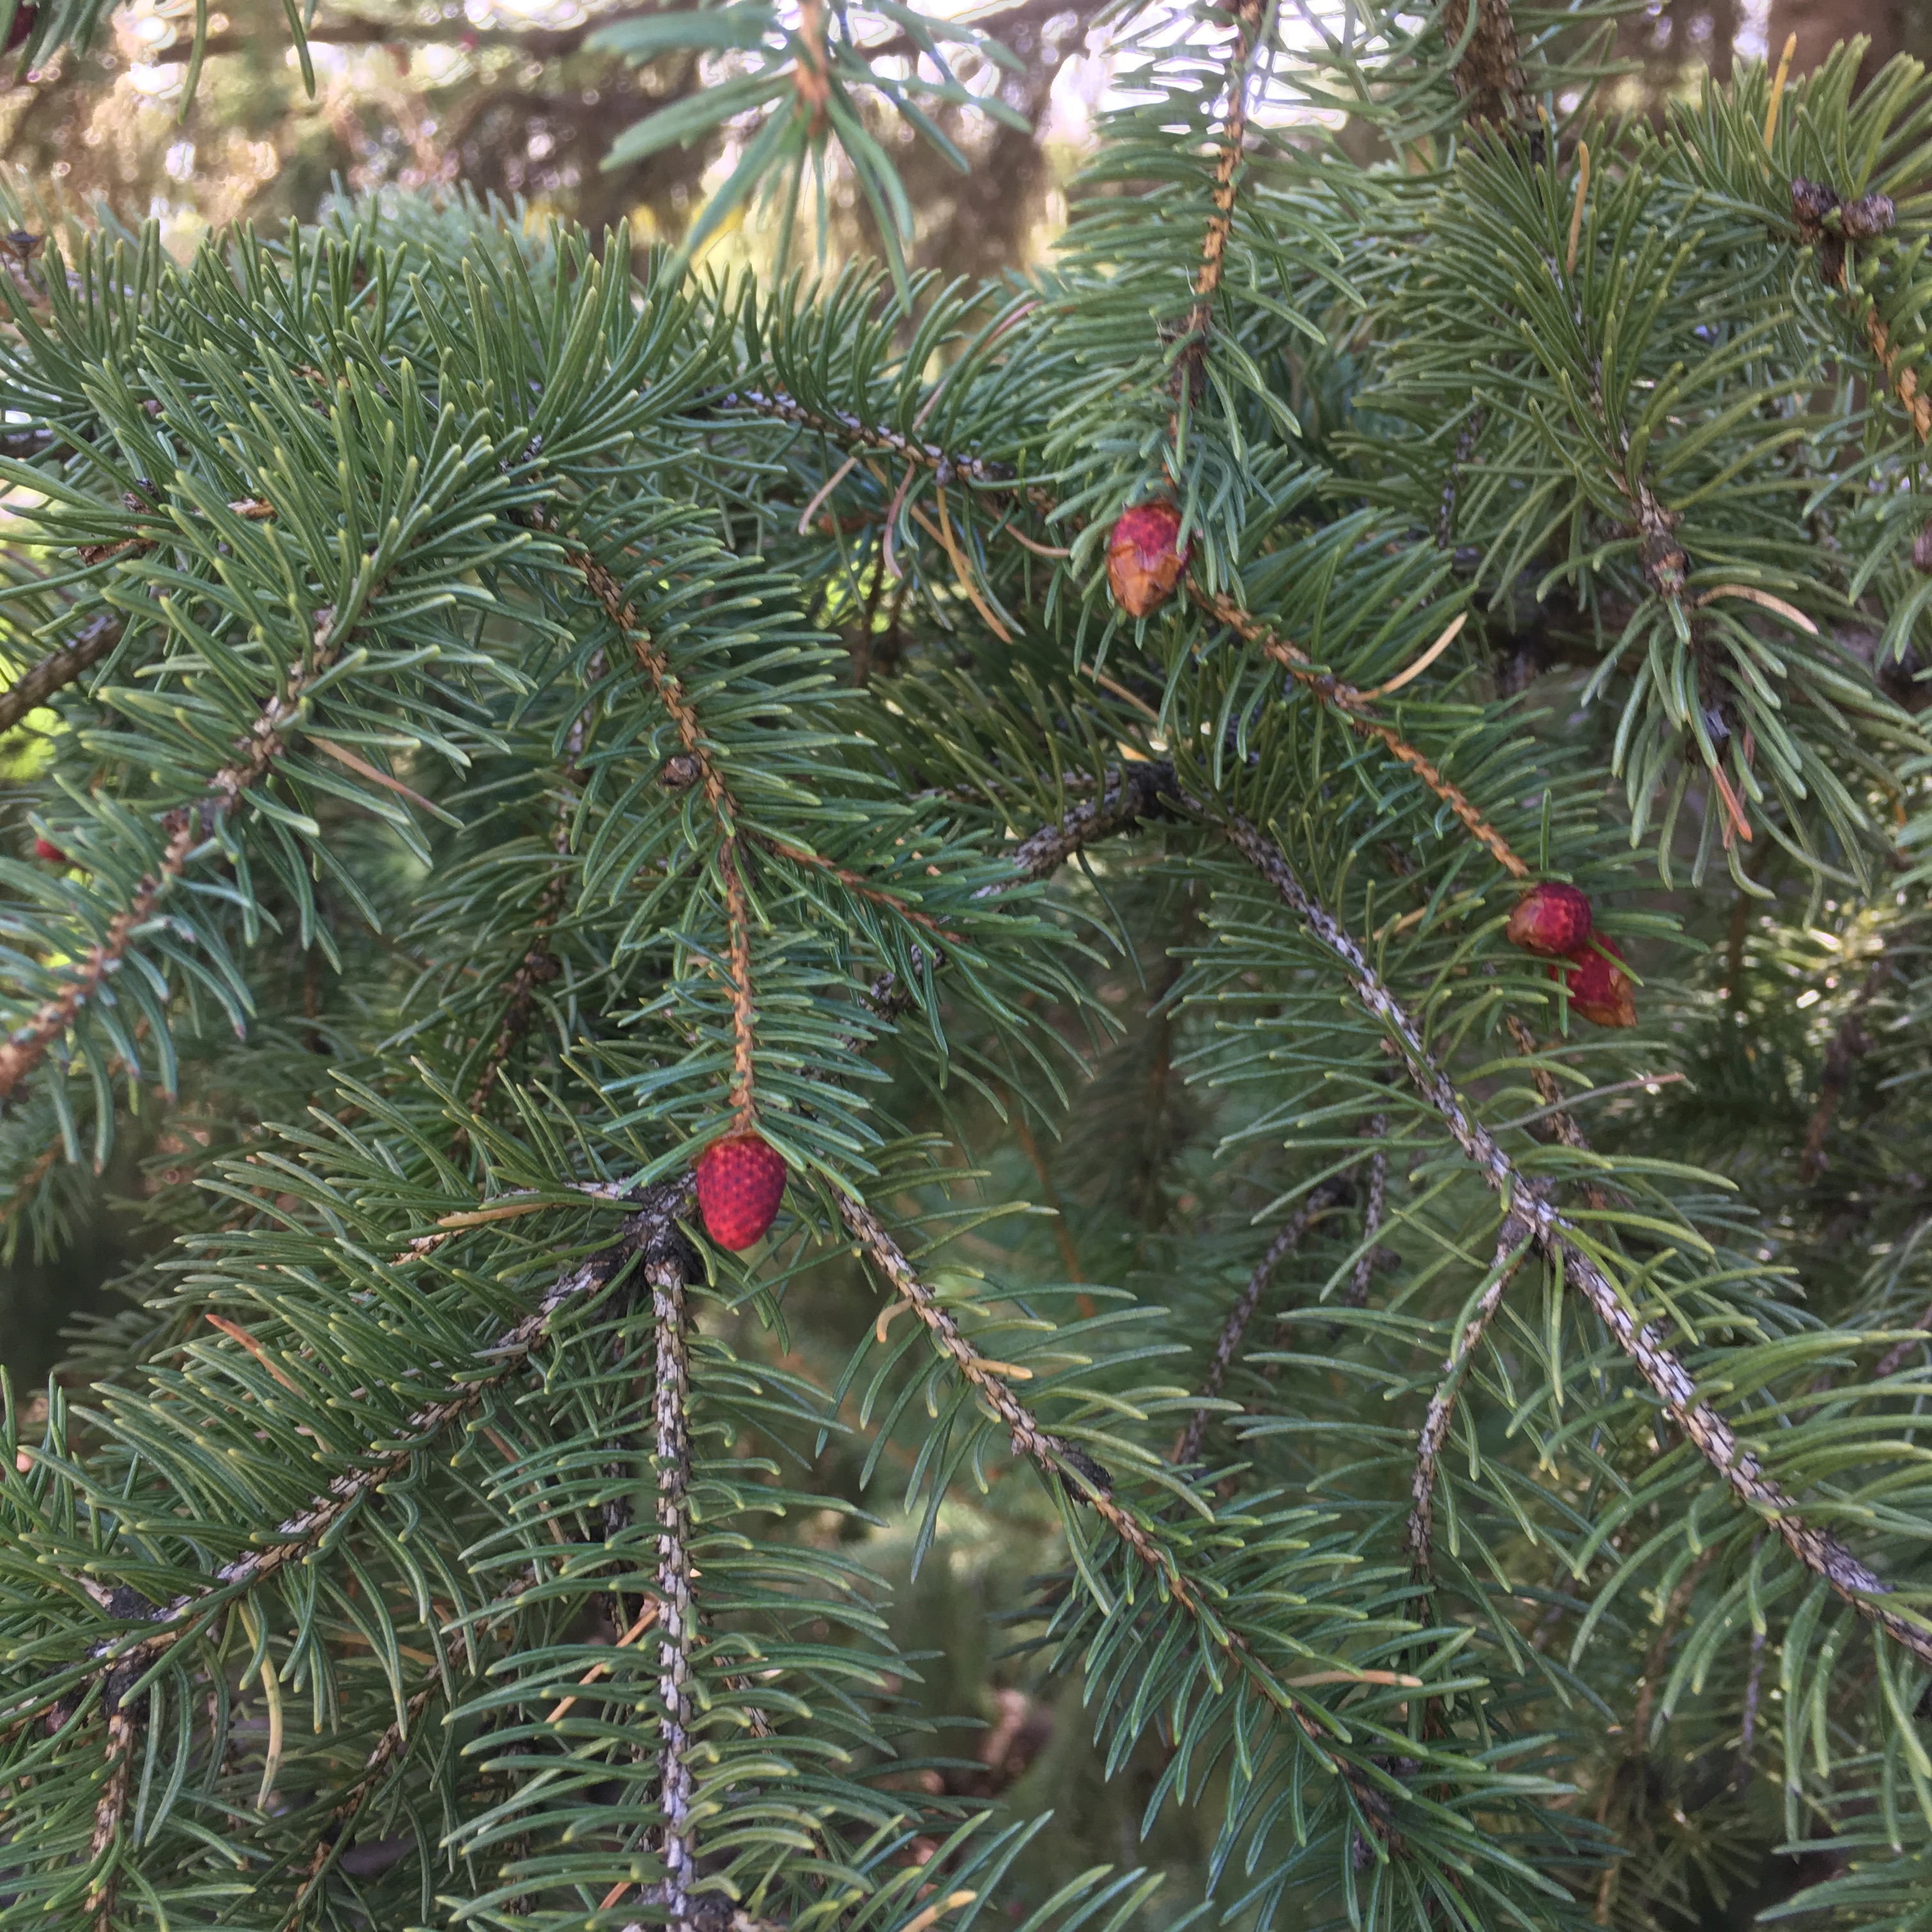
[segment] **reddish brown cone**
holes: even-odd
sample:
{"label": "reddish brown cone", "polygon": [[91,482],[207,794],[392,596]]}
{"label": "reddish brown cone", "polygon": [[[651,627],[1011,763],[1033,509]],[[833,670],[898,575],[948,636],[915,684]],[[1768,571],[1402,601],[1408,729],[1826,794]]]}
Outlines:
{"label": "reddish brown cone", "polygon": [[1552,964],[1548,969],[1552,979],[1562,978],[1568,988],[1570,1012],[1597,1025],[1608,1028],[1626,1028],[1635,1025],[1636,1017],[1634,984],[1617,964],[1623,956],[1613,941],[1600,937],[1571,955],[1566,964]]}
{"label": "reddish brown cone", "polygon": [[699,1156],[695,1170],[698,1203],[706,1232],[720,1246],[734,1252],[750,1246],[769,1229],[775,1217],[785,1187],[788,1169],[784,1158],[755,1132],[737,1132],[715,1141]]}
{"label": "reddish brown cone", "polygon": [[1592,912],[1588,897],[1574,885],[1549,881],[1535,886],[1520,899],[1505,928],[1505,937],[1510,943],[1535,953],[1558,958],[1576,953],[1591,937]]}
{"label": "reddish brown cone", "polygon": [[36,836],[32,848],[32,855],[36,860],[66,866],[69,862],[68,856],[63,849],[44,837]]}
{"label": "reddish brown cone", "polygon": [[1132,618],[1144,617],[1168,600],[1186,566],[1191,546],[1176,546],[1181,523],[1179,512],[1170,502],[1155,501],[1129,508],[1118,518],[1109,538],[1107,564],[1108,585],[1115,603]]}

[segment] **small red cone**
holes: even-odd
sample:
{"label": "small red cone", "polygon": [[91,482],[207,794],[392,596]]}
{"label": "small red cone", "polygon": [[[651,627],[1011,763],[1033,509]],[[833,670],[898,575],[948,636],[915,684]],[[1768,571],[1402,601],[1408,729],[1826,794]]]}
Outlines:
{"label": "small red cone", "polygon": [[1565,964],[1552,964],[1548,969],[1552,979],[1562,978],[1568,989],[1570,1011],[1593,1024],[1606,1028],[1634,1027],[1636,1018],[1634,984],[1616,963],[1623,956],[1613,941],[1600,937],[1570,956]]}
{"label": "small red cone", "polygon": [[783,1157],[755,1132],[741,1132],[722,1137],[705,1148],[696,1163],[696,1185],[700,1214],[706,1234],[721,1247],[735,1252],[750,1246],[768,1230],[776,1216],[786,1184],[788,1169]]}
{"label": "small red cone", "polygon": [[36,860],[64,866],[70,862],[68,856],[63,849],[41,836],[36,836],[32,847],[32,855]]}
{"label": "small red cone", "polygon": [[1504,937],[1514,944],[1540,955],[1561,958],[1576,954],[1591,936],[1592,911],[1588,897],[1574,885],[1548,881],[1536,886],[1520,898],[1507,924]]}
{"label": "small red cone", "polygon": [[1127,508],[1118,520],[1109,537],[1107,563],[1108,585],[1114,602],[1132,617],[1144,617],[1168,600],[1186,566],[1191,546],[1176,547],[1182,519],[1176,507],[1164,501],[1154,501]]}

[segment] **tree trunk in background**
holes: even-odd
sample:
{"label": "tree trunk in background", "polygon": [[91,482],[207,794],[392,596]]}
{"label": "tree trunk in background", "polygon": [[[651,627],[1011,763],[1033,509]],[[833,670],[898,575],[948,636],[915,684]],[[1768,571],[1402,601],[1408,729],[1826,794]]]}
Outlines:
{"label": "tree trunk in background", "polygon": [[1816,67],[1838,43],[1860,35],[1872,42],[1860,70],[1862,83],[1895,53],[1904,52],[1923,57],[1928,43],[1924,10],[1909,0],[1773,0],[1768,19],[1766,42],[1774,61],[1789,34],[1798,36],[1792,71],[1802,74]]}

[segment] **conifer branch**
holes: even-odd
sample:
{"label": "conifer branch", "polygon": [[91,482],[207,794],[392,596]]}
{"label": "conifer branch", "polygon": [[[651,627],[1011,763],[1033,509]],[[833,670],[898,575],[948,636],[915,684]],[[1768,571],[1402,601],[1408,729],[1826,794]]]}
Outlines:
{"label": "conifer branch", "polygon": [[1412,1506],[1407,1524],[1407,1540],[1414,1574],[1425,1587],[1431,1580],[1434,1495],[1439,1457],[1446,1438],[1456,1396],[1468,1364],[1480,1346],[1524,1256],[1532,1232],[1530,1226],[1512,1213],[1506,1214],[1498,1235],[1488,1280],[1470,1316],[1456,1334],[1419,1434],[1411,1490]]}
{"label": "conifer branch", "polygon": [[478,1372],[453,1382],[448,1393],[420,1406],[403,1421],[403,1440],[391,1448],[374,1450],[356,1467],[344,1471],[298,1513],[276,1526],[272,1541],[215,1568],[212,1587],[178,1597],[152,1615],[161,1628],[124,1648],[124,1637],[106,1639],[93,1653],[105,1675],[130,1684],[162,1653],[190,1634],[197,1621],[241,1592],[254,1590],[314,1550],[351,1510],[406,1468],[415,1456],[520,1370],[549,1334],[559,1315],[602,1292],[634,1258],[641,1256],[648,1268],[683,1256],[686,1244],[678,1222],[691,1202],[689,1180],[682,1178],[648,1190],[638,1211],[623,1221],[616,1240],[557,1280],[531,1310],[478,1353]]}
{"label": "conifer branch", "polygon": [[689,1917],[696,1852],[691,1812],[693,1782],[689,1758],[694,1711],[688,1679],[693,1625],[688,1492],[691,1467],[688,1415],[689,1330],[683,1258],[673,1252],[646,1262],[646,1277],[652,1291],[656,1337],[654,1462],[658,1497],[658,1567],[661,1808],[662,1817],[663,1904],[677,1925]]}
{"label": "conifer branch", "polygon": [[404,1717],[391,1720],[368,1757],[361,1774],[332,1809],[310,1857],[308,1866],[282,1925],[282,1932],[291,1932],[352,1838],[356,1824],[392,1766],[400,1766],[411,1734],[423,1712],[442,1690],[440,1678],[412,1694],[405,1702]]}
{"label": "conifer branch", "polygon": [[1179,794],[1172,764],[1164,760],[1132,764],[1108,772],[1100,797],[1075,803],[1060,819],[1040,827],[1008,853],[1014,875],[977,888],[974,898],[993,898],[1049,877],[1088,844],[1132,829]]}
{"label": "conifer branch", "polygon": [[1367,714],[1372,695],[1316,668],[1305,652],[1240,607],[1227,593],[1210,592],[1196,579],[1191,584],[1198,600],[1220,621],[1284,668],[1359,735],[1379,742],[1399,761],[1413,770],[1430,790],[1448,806],[1471,833],[1513,878],[1526,878],[1531,870],[1468,798],[1391,725]]}
{"label": "conifer branch", "polygon": [[117,614],[102,612],[88,621],[73,643],[59,647],[39,660],[0,695],[0,734],[10,730],[56,691],[77,680],[88,669],[112,652],[123,634],[122,620]]}
{"label": "conifer branch", "polygon": [[306,663],[292,666],[285,679],[286,689],[272,696],[234,746],[234,759],[214,774],[203,796],[192,806],[174,807],[160,821],[167,838],[160,862],[140,879],[128,904],[111,916],[105,935],[64,976],[60,994],[44,1004],[31,1022],[0,1046],[0,1100],[5,1098],[67,1030],[106,979],[118,970],[131,938],[147,920],[163,892],[184,873],[190,854],[236,809],[248,790],[261,780],[285,748],[285,736],[301,717],[303,688],[333,662],[340,646],[328,641],[336,614],[326,608],[315,615],[313,646]]}
{"label": "conifer branch", "polygon": [[1330,1770],[1342,1771],[1372,1822],[1378,1816],[1372,1799],[1364,1796],[1354,1776],[1334,1757],[1288,1686],[1255,1654],[1245,1640],[1211,1612],[1169,1548],[1114,1499],[1111,1477],[1094,1459],[1045,1429],[1015,1394],[1002,1367],[980,1353],[933,1290],[920,1280],[906,1256],[871,1209],[844,1195],[838,1204],[848,1228],[895,1292],[910,1307],[987,1408],[1009,1432],[1015,1450],[1094,1512],[1209,1641],[1244,1673],[1266,1700],[1295,1720],[1310,1745]]}
{"label": "conifer branch", "polygon": [[[698,716],[666,655],[642,624],[616,574],[572,537],[561,537],[566,556],[648,678],[692,762],[721,835],[716,857],[726,914],[733,1041],[732,1107],[741,1128],[748,1130],[755,1123],[754,1066],[755,1008],[752,981],[748,910],[739,864],[736,806],[712,758]],[[530,517],[533,527],[560,536],[558,524],[538,512]]]}
{"label": "conifer branch", "polygon": [[1192,339],[1186,355],[1198,362],[1212,326],[1214,300],[1220,284],[1246,136],[1248,70],[1264,16],[1262,0],[1232,0],[1225,10],[1234,20],[1234,34],[1226,66],[1227,103],[1215,167],[1212,211],[1204,238],[1200,266],[1193,283],[1195,298],[1186,324],[1186,333]]}
{"label": "conifer branch", "polygon": [[[1672,610],[1696,650],[1700,703],[1705,701],[1704,680],[1707,674],[1723,681],[1723,674],[1708,666],[1700,641],[1706,622],[1696,615],[1697,604],[1685,598],[1689,560],[1675,533],[1682,517],[1665,508],[1654,494],[1646,466],[1631,466],[1629,430],[1622,422],[1612,422],[1603,394],[1601,357],[1592,356],[1589,365],[1589,398],[1592,408],[1617,458],[1606,466],[1613,485],[1624,497],[1630,512],[1642,574],[1658,598]],[[1713,746],[1713,756],[1704,761],[1724,813],[1724,844],[1728,851],[1736,838],[1748,842],[1754,838],[1753,827]],[[1724,704],[1714,706],[1722,720]]]}
{"label": "conifer branch", "polygon": [[1513,124],[1528,124],[1534,118],[1532,102],[1520,64],[1517,35],[1508,0],[1444,0],[1442,27],[1450,50],[1462,48],[1450,68],[1452,78],[1469,118],[1502,128]]}
{"label": "conifer branch", "polygon": [[1255,1268],[1222,1328],[1207,1372],[1196,1394],[1198,1406],[1174,1443],[1171,1460],[1176,1468],[1187,1468],[1197,1463],[1213,1412],[1206,1405],[1218,1396],[1259,1300],[1283,1261],[1297,1250],[1309,1228],[1340,1198],[1344,1190],[1340,1180],[1330,1180],[1313,1188],[1278,1232]]}
{"label": "conifer branch", "polygon": [[[1614,1284],[1575,1243],[1580,1232],[1552,1205],[1544,1188],[1523,1174],[1471,1111],[1429,1054],[1416,1023],[1386,986],[1350,936],[1304,890],[1281,850],[1239,814],[1227,813],[1219,820],[1236,850],[1270,884],[1310,934],[1345,969],[1363,1006],[1382,1024],[1404,1056],[1411,1081],[1486,1181],[1534,1231],[1538,1246],[1558,1262],[1567,1282],[1581,1294],[1699,1453],[1744,1506],[1768,1520],[1794,1556],[1865,1618],[1922,1660],[1932,1664],[1932,1631],[1872,1600],[1892,1594],[1892,1588],[1834,1536],[1805,1524],[1792,1498],[1763,1472],[1755,1453],[1742,1448],[1729,1422],[1696,1396],[1695,1381],[1651,1324],[1639,1328]],[[1218,815],[1197,802],[1194,808],[1211,820]]]}
{"label": "conifer branch", "polygon": [[196,843],[195,812],[178,807],[162,821],[169,837],[158,866],[142,874],[127,905],[111,916],[104,938],[91,946],[78,964],[64,971],[62,992],[40,1006],[32,1021],[0,1046],[0,1100],[4,1100],[43,1059],[50,1044],[63,1036],[104,980],[118,970],[130,938],[148,919],[162,892],[184,870],[188,854]]}
{"label": "conifer branch", "polygon": [[940,482],[948,484],[956,478],[990,488],[1012,484],[1015,474],[1009,466],[982,458],[951,454],[939,446],[868,422],[848,412],[836,410],[826,413],[810,410],[787,394],[748,389],[729,393],[721,399],[722,406],[740,408],[810,430],[836,443],[885,452],[900,460],[934,472]]}

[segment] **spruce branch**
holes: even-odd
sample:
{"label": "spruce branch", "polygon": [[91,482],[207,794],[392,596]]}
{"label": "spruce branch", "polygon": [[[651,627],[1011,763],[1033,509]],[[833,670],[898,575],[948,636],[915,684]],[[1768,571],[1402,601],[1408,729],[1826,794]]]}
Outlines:
{"label": "spruce branch", "polygon": [[1378,1822],[1382,1803],[1330,1750],[1318,1726],[1289,1685],[1257,1656],[1246,1640],[1210,1609],[1168,1546],[1114,1498],[1112,1478],[1093,1459],[1044,1428],[1014,1392],[1003,1364],[988,1360],[974,1346],[935,1292],[920,1280],[904,1254],[871,1209],[843,1195],[838,1205],[847,1228],[895,1293],[926,1328],[939,1352],[948,1358],[1010,1435],[1016,1454],[1025,1456],[1048,1478],[1094,1513],[1213,1646],[1232,1663],[1267,1701],[1292,1718],[1327,1769],[1342,1773],[1371,1823]]}
{"label": "spruce branch", "polygon": [[1190,341],[1186,356],[1190,362],[1198,362],[1213,325],[1214,298],[1220,285],[1246,135],[1248,71],[1259,36],[1264,12],[1262,0],[1232,0],[1225,10],[1234,22],[1234,33],[1226,64],[1226,104],[1215,165],[1211,213],[1204,236],[1200,264],[1194,282],[1194,301],[1186,326]]}
{"label": "spruce branch", "polygon": [[1480,1345],[1528,1250],[1532,1229],[1513,1213],[1505,1214],[1486,1280],[1468,1316],[1457,1330],[1419,1434],[1411,1486],[1412,1505],[1406,1534],[1414,1574],[1426,1587],[1431,1581],[1434,1496],[1439,1460],[1453,1414],[1456,1398],[1468,1363]]}
{"label": "spruce branch", "polygon": [[0,734],[10,730],[31,711],[44,704],[54,692],[77,680],[84,673],[113,652],[122,634],[122,621],[116,614],[101,612],[86,622],[73,642],[54,650],[34,664],[0,695]]}
{"label": "spruce branch", "polygon": [[313,645],[305,662],[290,667],[282,690],[269,697],[233,748],[234,758],[214,773],[198,802],[171,809],[160,822],[166,838],[159,862],[140,878],[126,904],[111,916],[105,932],[76,964],[64,972],[62,992],[43,1004],[31,1022],[0,1046],[0,1100],[40,1064],[52,1043],[62,1036],[106,980],[118,970],[131,938],[146,922],[161,896],[183,874],[191,853],[236,810],[247,791],[265,777],[302,718],[304,688],[333,664],[340,646],[331,638],[336,614],[326,608],[316,617]]}
{"label": "spruce branch", "polygon": [[[1577,1244],[1580,1231],[1551,1204],[1545,1190],[1521,1172],[1441,1071],[1424,1045],[1418,1024],[1385,986],[1352,938],[1305,890],[1280,848],[1237,812],[1217,815],[1230,843],[1271,886],[1308,932],[1343,968],[1363,1006],[1383,1025],[1402,1053],[1412,1082],[1490,1186],[1534,1228],[1538,1246],[1556,1260],[1567,1283],[1580,1294],[1698,1452],[1744,1507],[1769,1521],[1792,1555],[1863,1616],[1920,1660],[1932,1664],[1932,1632],[1874,1600],[1892,1594],[1892,1588],[1833,1535],[1807,1525],[1784,1487],[1764,1474],[1755,1454],[1742,1448],[1730,1424],[1696,1395],[1695,1382],[1651,1324],[1639,1328],[1615,1285]],[[1217,814],[1192,800],[1195,809],[1211,821]]]}
{"label": "spruce branch", "polygon": [[730,392],[720,399],[722,407],[737,408],[806,428],[841,445],[883,452],[914,466],[932,471],[942,484],[958,478],[989,488],[1012,486],[1015,472],[1006,464],[980,458],[951,454],[939,446],[874,424],[842,410],[824,412],[808,409],[785,392],[746,389]]}
{"label": "spruce branch", "polygon": [[1442,13],[1442,31],[1454,56],[1450,74],[1470,118],[1500,128],[1532,123],[1534,109],[1520,64],[1517,33],[1508,0],[1446,0]]}
{"label": "spruce branch", "polygon": [[[3,1100],[39,1064],[52,1042],[64,1036],[83,1006],[92,999],[105,980],[118,970],[131,938],[146,922],[164,890],[184,872],[188,856],[197,843],[196,812],[178,807],[161,822],[168,837],[158,863],[141,875],[126,905],[112,915],[102,938],[94,944],[78,963],[64,970],[61,993],[44,1004],[28,1024],[0,1046],[0,1100]],[[211,794],[222,799],[221,810],[226,810],[226,796]]]}
{"label": "spruce branch", "polygon": [[1273,1238],[1222,1324],[1207,1372],[1196,1391],[1197,1407],[1175,1442],[1170,1460],[1177,1468],[1187,1469],[1196,1464],[1214,1412],[1208,1406],[1218,1395],[1238,1352],[1244,1335],[1264,1292],[1282,1262],[1298,1248],[1308,1229],[1342,1196],[1343,1184],[1338,1180],[1320,1184],[1308,1194]]}
{"label": "spruce branch", "polygon": [[412,1694],[405,1703],[403,1714],[391,1721],[366,1759],[360,1775],[333,1807],[310,1853],[307,1868],[282,1924],[281,1932],[291,1932],[352,1839],[356,1822],[387,1777],[400,1768],[420,1718],[443,1690],[440,1678]]}
{"label": "spruce branch", "polygon": [[1376,694],[1361,690],[1316,668],[1306,652],[1241,607],[1227,593],[1211,591],[1197,578],[1190,581],[1196,597],[1216,619],[1284,668],[1358,735],[1380,742],[1397,760],[1414,771],[1513,878],[1526,879],[1531,872],[1483,813],[1393,725],[1372,716],[1368,710]]}
{"label": "spruce branch", "polygon": [[[685,754],[696,766],[698,783],[720,833],[716,862],[724,898],[728,933],[728,970],[730,986],[734,1064],[730,1100],[740,1130],[751,1131],[756,1121],[754,1053],[756,1014],[752,970],[749,913],[738,859],[737,807],[712,754],[696,712],[662,649],[646,630],[615,574],[573,538],[562,537],[565,554],[650,682],[678,734]],[[560,526],[538,512],[530,516],[533,527],[557,536]]]}
{"label": "spruce branch", "polygon": [[668,1251],[646,1261],[644,1274],[652,1292],[656,1336],[654,1461],[657,1491],[659,1693],[662,1742],[659,1754],[664,1876],[662,1903],[680,1926],[689,1917],[696,1850],[691,1810],[694,1781],[689,1760],[694,1713],[688,1680],[693,1624],[688,1495],[692,1470],[688,1416],[689,1329],[682,1255]]}
{"label": "spruce branch", "polygon": [[107,1639],[94,1652],[103,1678],[131,1684],[166,1651],[194,1632],[205,1618],[238,1594],[254,1590],[315,1550],[350,1511],[408,1468],[414,1457],[524,1366],[566,1311],[602,1292],[623,1268],[641,1256],[646,1267],[682,1255],[686,1242],[678,1223],[691,1204],[690,1182],[682,1178],[647,1190],[637,1211],[624,1219],[616,1240],[556,1280],[532,1309],[477,1354],[476,1372],[453,1380],[448,1392],[420,1406],[404,1420],[401,1442],[372,1450],[311,1498],[306,1508],[275,1526],[271,1541],[216,1568],[210,1588],[180,1596],[152,1614],[160,1628],[151,1634]]}

